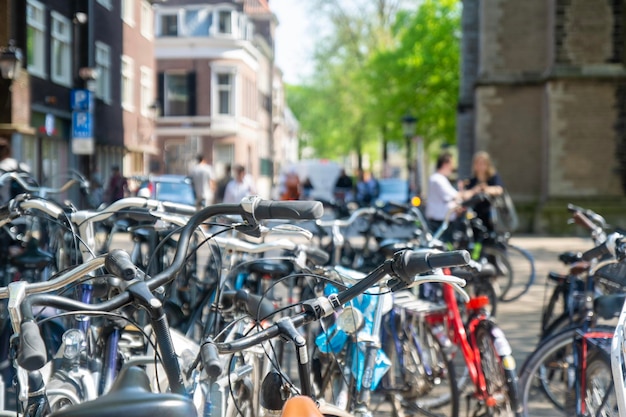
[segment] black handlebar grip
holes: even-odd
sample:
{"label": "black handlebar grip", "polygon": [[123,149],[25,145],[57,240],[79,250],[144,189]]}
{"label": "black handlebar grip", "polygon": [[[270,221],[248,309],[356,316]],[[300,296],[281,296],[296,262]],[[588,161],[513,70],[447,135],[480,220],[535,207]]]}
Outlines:
{"label": "black handlebar grip", "polygon": [[261,200],[256,207],[254,212],[254,216],[257,220],[272,219],[299,220],[312,220],[321,218],[324,211],[322,203],[318,201],[283,201]]}
{"label": "black handlebar grip", "polygon": [[132,262],[129,255],[126,251],[119,249],[115,249],[108,253],[105,259],[105,268],[112,274],[127,281],[133,280],[137,274],[137,267]]}
{"label": "black handlebar grip", "polygon": [[209,338],[202,345],[200,353],[203,366],[208,376],[212,378],[216,378],[220,376],[222,372],[222,366],[216,344],[213,340]]}
{"label": "black handlebar grip", "polygon": [[438,253],[428,252],[415,252],[410,250],[406,250],[398,253],[393,266],[394,272],[399,275],[402,279],[410,280],[417,275],[439,268],[467,265],[471,258],[469,252],[462,250]]}
{"label": "black handlebar grip", "polygon": [[326,265],[330,259],[330,255],[325,251],[318,248],[305,246],[303,249],[306,254],[308,259],[315,265]]}
{"label": "black handlebar grip", "polygon": [[453,251],[438,253],[431,253],[427,258],[428,264],[432,269],[466,265],[471,261],[471,257],[468,251],[464,250],[457,250]]}
{"label": "black handlebar grip", "polygon": [[590,261],[597,258],[610,254],[610,252],[607,246],[607,242],[605,242],[600,245],[593,248],[587,251],[582,254],[582,259],[586,261]]}
{"label": "black handlebar grip", "polygon": [[33,371],[41,369],[46,364],[47,358],[47,352],[45,344],[40,333],[38,325],[33,320],[29,320],[21,323],[19,336],[20,342],[19,351],[17,359],[20,366],[29,371]]}
{"label": "black handlebar grip", "polygon": [[178,203],[168,202],[162,202],[163,208],[169,213],[193,216],[196,212],[196,208],[193,206]]}

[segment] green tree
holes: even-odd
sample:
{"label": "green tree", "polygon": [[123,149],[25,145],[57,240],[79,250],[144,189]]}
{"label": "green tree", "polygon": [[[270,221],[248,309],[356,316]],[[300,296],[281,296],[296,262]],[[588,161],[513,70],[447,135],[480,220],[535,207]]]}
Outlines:
{"label": "green tree", "polygon": [[401,140],[400,118],[408,111],[419,118],[419,133],[428,139],[453,143],[458,88],[459,44],[458,40],[460,11],[458,0],[426,0],[414,11],[399,11],[400,0],[356,1],[347,4],[338,0],[318,0],[313,3],[315,10],[331,25],[331,30],[318,40],[314,56],[315,73],[301,85],[287,87],[287,100],[300,123],[303,136],[320,157],[333,158],[355,152],[361,157],[365,151],[374,158],[380,157],[381,139]]}

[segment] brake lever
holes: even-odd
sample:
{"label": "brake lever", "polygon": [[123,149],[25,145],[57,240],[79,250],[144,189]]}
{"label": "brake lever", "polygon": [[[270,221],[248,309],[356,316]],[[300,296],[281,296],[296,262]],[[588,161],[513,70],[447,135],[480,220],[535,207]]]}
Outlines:
{"label": "brake lever", "polygon": [[268,228],[264,228],[267,230],[263,230],[263,234],[273,234],[275,233],[280,234],[296,234],[301,236],[310,241],[313,237],[313,233],[310,231],[299,226],[291,224],[281,224]]}

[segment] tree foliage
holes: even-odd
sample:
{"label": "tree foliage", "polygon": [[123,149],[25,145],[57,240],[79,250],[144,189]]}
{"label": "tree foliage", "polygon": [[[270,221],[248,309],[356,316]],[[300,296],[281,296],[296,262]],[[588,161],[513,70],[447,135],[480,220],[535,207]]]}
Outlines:
{"label": "tree foliage", "polygon": [[309,146],[313,147],[319,157],[333,158],[353,152],[361,153],[369,151],[376,160],[380,152],[381,135],[386,135],[389,141],[400,141],[402,137],[400,120],[408,111],[418,118],[418,133],[429,141],[454,142],[456,109],[459,80],[459,55],[460,5],[458,0],[423,0],[415,10],[403,10],[401,0],[354,0],[350,3],[340,0],[314,0],[312,6],[318,17],[329,23],[331,29],[317,40],[314,56],[315,72],[300,85],[287,87],[287,100],[300,123],[302,134]]}

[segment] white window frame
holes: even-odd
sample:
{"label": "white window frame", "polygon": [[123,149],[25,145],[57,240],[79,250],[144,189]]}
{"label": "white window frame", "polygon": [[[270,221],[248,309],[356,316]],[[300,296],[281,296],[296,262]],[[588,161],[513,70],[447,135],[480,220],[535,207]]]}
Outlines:
{"label": "white window frame", "polygon": [[[239,110],[238,106],[241,101],[236,98],[239,90],[238,87],[237,67],[218,67],[211,67],[211,89],[212,93],[211,108],[211,117],[235,117],[239,114]],[[226,74],[231,76],[230,95],[231,100],[230,105],[230,113],[219,113],[220,109],[220,103],[219,98],[221,89],[218,83],[218,75],[222,75]]]}
{"label": "white window frame", "polygon": [[[51,49],[50,53],[51,57],[50,72],[52,81],[56,83],[70,88],[72,84],[72,25],[70,20],[56,11],[51,11]],[[57,61],[55,55],[55,46],[58,44],[65,48],[62,52],[62,65],[60,69],[56,68]],[[66,28],[66,33],[58,32],[56,29],[55,21],[57,21]]]}
{"label": "white window frame", "polygon": [[[213,23],[210,31],[214,35],[228,37],[235,37],[238,32],[239,28],[238,19],[238,14],[236,10],[232,8],[219,7],[214,10],[213,20],[212,21]],[[221,12],[229,12],[231,20],[231,32],[221,32],[219,29],[220,20],[219,19]]]}
{"label": "white window frame", "polygon": [[153,39],[154,35],[154,15],[152,6],[146,0],[142,0],[141,4],[140,21],[141,28],[140,29],[141,33],[145,38],[149,39]]}
{"label": "white window frame", "polygon": [[130,57],[122,54],[121,61],[121,100],[123,108],[128,111],[134,111],[135,104],[134,101],[134,83],[135,79],[134,74],[134,60]]}
{"label": "white window frame", "polygon": [[96,66],[98,70],[98,77],[96,81],[97,88],[96,91],[96,97],[102,99],[105,103],[110,104],[111,102],[111,50],[110,46],[100,41],[95,41],[95,56]]}
{"label": "white window frame", "polygon": [[135,25],[135,0],[121,0],[121,17],[124,22],[133,28]]}
{"label": "white window frame", "polygon": [[[183,35],[183,20],[181,10],[177,9],[174,10],[170,9],[164,10],[158,10],[156,18],[156,32],[157,36],[162,37],[179,37]],[[177,33],[175,36],[171,35],[163,35],[162,18],[164,16],[176,16],[177,20]]]}
{"label": "white window frame", "polygon": [[112,4],[111,0],[97,0],[97,4],[98,3],[108,10],[112,10]]}
{"label": "white window frame", "polygon": [[151,107],[154,103],[154,74],[152,68],[144,66],[140,66],[140,102],[141,114],[145,117],[150,117],[154,115],[151,112]]}
{"label": "white window frame", "polygon": [[168,117],[182,117],[189,116],[189,87],[187,84],[187,98],[188,102],[187,105],[188,107],[186,115],[171,115],[169,107],[168,86],[168,77],[173,76],[182,76],[188,81],[187,77],[188,73],[184,71],[168,71],[164,73],[163,86],[163,116]]}
{"label": "white window frame", "polygon": [[27,0],[27,7],[31,7],[39,11],[42,19],[41,21],[32,19],[27,12],[27,26],[31,27],[41,35],[41,40],[34,39],[35,51],[33,51],[33,56],[37,56],[39,62],[28,62],[28,72],[33,75],[46,79],[47,77],[45,66],[46,62],[46,8],[44,4],[36,0]]}

